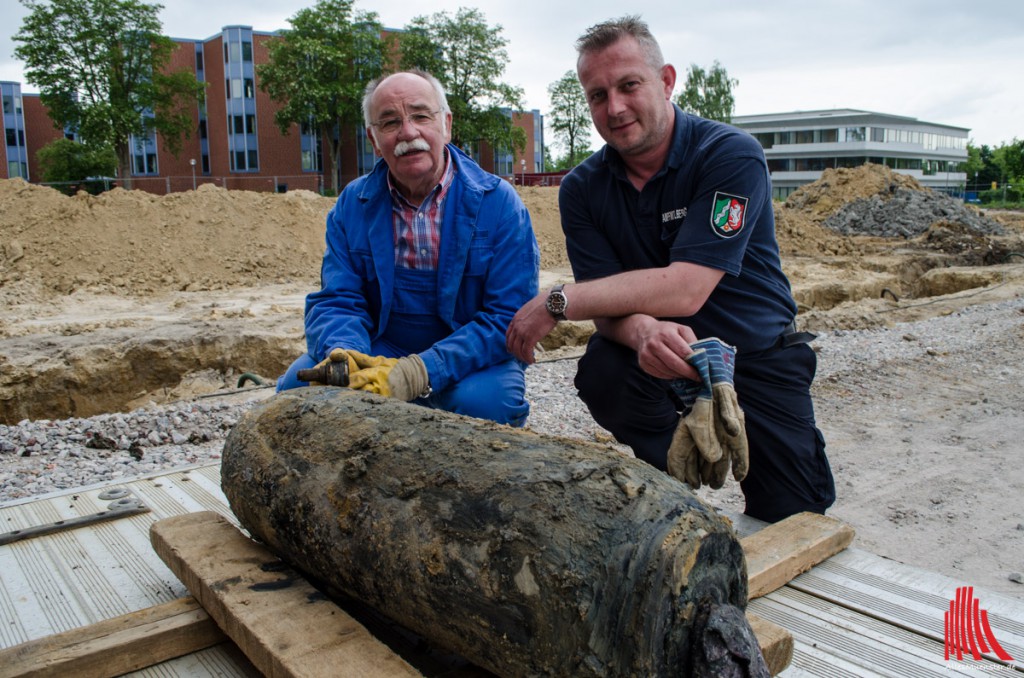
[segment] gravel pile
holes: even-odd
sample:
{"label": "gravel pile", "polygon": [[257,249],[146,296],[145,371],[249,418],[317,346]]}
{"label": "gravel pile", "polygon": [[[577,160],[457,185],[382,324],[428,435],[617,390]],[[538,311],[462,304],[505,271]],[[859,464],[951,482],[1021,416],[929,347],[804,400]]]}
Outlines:
{"label": "gravel pile", "polygon": [[924,233],[936,222],[954,223],[962,226],[969,232],[985,235],[1002,235],[1006,232],[999,223],[966,206],[960,201],[936,192],[896,188],[892,194],[887,196],[876,195],[851,201],[823,221],[823,226],[842,234],[910,238]]}
{"label": "gravel pile", "polygon": [[[269,394],[269,389],[253,389],[250,399],[206,399],[82,419],[23,421],[13,426],[0,425],[0,502],[110,481],[123,480],[160,471],[219,460],[224,439],[236,422],[253,404]],[[819,355],[818,383],[846,372],[868,373],[887,362],[908,360],[932,352],[942,352],[946,361],[995,366],[1008,364],[992,353],[1000,344],[987,345],[986,336],[1004,334],[1021,325],[1024,301],[1016,299],[971,307],[954,314],[883,329],[837,331],[821,334],[814,345]],[[527,371],[528,396],[533,406],[528,427],[538,432],[602,442],[613,442],[609,435],[594,423],[572,388],[577,360],[570,358],[538,363]]]}

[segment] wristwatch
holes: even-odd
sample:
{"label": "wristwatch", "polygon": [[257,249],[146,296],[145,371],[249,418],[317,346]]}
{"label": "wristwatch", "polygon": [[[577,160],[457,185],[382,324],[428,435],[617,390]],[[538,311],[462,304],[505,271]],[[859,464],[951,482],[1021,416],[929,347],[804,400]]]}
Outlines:
{"label": "wristwatch", "polygon": [[568,306],[568,300],[563,291],[564,284],[559,284],[552,288],[548,295],[546,302],[546,310],[553,316],[556,321],[563,321],[567,319],[565,313]]}

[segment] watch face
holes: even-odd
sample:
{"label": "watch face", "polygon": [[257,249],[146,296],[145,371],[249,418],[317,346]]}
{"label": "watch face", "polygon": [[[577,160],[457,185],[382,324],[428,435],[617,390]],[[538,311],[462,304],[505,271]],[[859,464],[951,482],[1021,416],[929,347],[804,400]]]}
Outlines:
{"label": "watch face", "polygon": [[547,299],[546,305],[549,312],[556,317],[563,317],[567,304],[567,298],[561,290],[552,290]]}

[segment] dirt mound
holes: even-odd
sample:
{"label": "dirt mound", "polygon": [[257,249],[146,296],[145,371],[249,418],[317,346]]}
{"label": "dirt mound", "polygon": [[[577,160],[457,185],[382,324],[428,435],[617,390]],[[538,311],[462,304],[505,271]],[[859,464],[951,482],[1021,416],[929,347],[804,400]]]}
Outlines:
{"label": "dirt mound", "polygon": [[143,296],[172,291],[203,291],[317,279],[322,252],[325,215],[335,201],[304,190],[283,194],[231,191],[205,184],[199,190],[162,196],[117,188],[94,197],[82,191],[72,197],[16,179],[0,181],[0,294],[5,301],[18,302],[70,294],[78,290],[130,296]]}
{"label": "dirt mound", "polygon": [[816,223],[820,223],[846,205],[856,200],[895,192],[899,188],[920,191],[926,190],[912,177],[894,172],[885,165],[866,164],[855,168],[826,169],[818,180],[799,188],[788,197],[784,204],[785,210],[795,210],[803,213]]}
{"label": "dirt mound", "polygon": [[[52,189],[13,179],[0,181],[0,297],[5,303],[28,303],[80,291],[138,297],[178,291],[208,291],[292,282],[317,283],[324,243],[325,218],[335,201],[301,189],[283,194],[228,190],[204,184],[198,190],[161,196],[117,188],[94,197],[82,191],[70,197]],[[527,188],[522,193],[542,245],[544,269],[567,267],[557,208],[557,188]]]}

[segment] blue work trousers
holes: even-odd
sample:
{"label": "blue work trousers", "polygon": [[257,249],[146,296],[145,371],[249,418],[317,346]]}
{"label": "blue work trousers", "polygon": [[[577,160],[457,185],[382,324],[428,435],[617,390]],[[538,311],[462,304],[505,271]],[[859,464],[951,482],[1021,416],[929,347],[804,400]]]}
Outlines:
{"label": "blue work trousers", "polygon": [[[429,407],[515,426],[524,426],[529,413],[529,406],[525,396],[525,365],[511,357],[505,361],[470,374],[446,388],[412,402]],[[398,267],[395,276],[395,288],[389,324],[383,335],[371,343],[370,354],[397,358],[424,351],[451,333],[451,329],[437,317],[436,272],[409,269]],[[277,381],[277,392],[307,385],[296,377],[298,370],[314,367],[318,362],[307,353],[296,360]]]}

